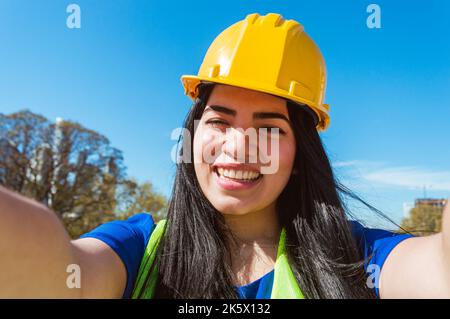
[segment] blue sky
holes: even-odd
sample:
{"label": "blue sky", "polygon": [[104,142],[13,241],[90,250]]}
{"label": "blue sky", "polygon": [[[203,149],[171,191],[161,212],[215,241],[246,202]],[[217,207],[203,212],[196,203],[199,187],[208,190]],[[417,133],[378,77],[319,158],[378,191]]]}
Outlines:
{"label": "blue sky", "polygon": [[[179,79],[182,74],[195,74],[210,43],[220,31],[249,14],[275,12],[300,22],[320,47],[327,63],[328,81],[326,100],[331,106],[331,127],[322,136],[338,176],[358,193],[398,222],[402,218],[404,205],[423,195],[423,187],[427,186],[427,196],[447,198],[450,194],[450,149],[449,145],[450,91],[450,2],[445,0],[421,1],[373,1],[381,7],[381,29],[370,29],[366,27],[367,7],[372,1],[233,0],[219,2],[205,1],[155,1],[101,0],[45,1],[1,0],[0,8],[0,113],[10,113],[26,108],[52,119],[59,117],[76,121],[107,136],[113,145],[123,151],[129,175],[142,181],[149,180],[164,194],[169,195],[175,171],[170,155],[174,142],[170,137],[173,129],[180,126],[190,105],[189,99],[185,97]],[[72,2],[81,7],[81,29],[69,29],[66,25],[66,8]],[[354,207],[371,224],[383,224],[369,213]]]}

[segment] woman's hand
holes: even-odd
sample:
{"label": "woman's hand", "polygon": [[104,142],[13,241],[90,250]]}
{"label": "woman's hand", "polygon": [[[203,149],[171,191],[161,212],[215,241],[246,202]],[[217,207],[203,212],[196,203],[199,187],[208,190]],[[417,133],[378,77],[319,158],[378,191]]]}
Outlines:
{"label": "woman's hand", "polygon": [[[76,298],[87,297],[96,298],[121,297],[126,283],[126,270],[120,259],[109,246],[95,239],[83,239],[72,241],[61,223],[54,213],[44,206],[34,201],[0,187],[0,298]],[[76,280],[74,276],[78,276],[80,284],[77,288],[72,279]]]}
{"label": "woman's hand", "polygon": [[442,232],[430,236],[410,238],[405,240],[395,247],[386,260],[380,275],[380,285],[379,289],[381,298],[450,298],[450,206],[448,202],[443,213],[443,217]]}

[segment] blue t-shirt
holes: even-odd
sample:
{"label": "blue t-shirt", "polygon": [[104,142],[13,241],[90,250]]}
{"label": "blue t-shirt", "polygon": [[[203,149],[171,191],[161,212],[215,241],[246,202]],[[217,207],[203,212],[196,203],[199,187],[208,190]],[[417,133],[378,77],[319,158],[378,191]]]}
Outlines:
{"label": "blue t-shirt", "polygon": [[[83,235],[79,238],[95,238],[104,242],[112,248],[121,259],[125,266],[127,271],[127,283],[124,291],[123,298],[130,298],[145,249],[150,236],[156,225],[151,215],[146,213],[139,213],[125,220],[118,220],[106,223]],[[384,230],[367,228],[355,221],[350,221],[353,235],[356,239],[365,258],[370,257],[364,267],[369,275],[379,272],[392,249],[403,240],[413,236],[409,234],[398,234]],[[268,299],[270,298],[274,274],[273,270],[257,280],[249,284],[236,288],[241,299]],[[378,297],[378,281],[374,283],[374,288]],[[378,276],[373,276],[375,281],[378,279]]]}

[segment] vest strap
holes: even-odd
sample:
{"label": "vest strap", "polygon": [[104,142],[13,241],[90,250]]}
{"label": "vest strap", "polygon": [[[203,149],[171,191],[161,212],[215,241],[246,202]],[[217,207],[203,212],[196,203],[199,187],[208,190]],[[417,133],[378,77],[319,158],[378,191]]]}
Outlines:
{"label": "vest strap", "polygon": [[279,243],[278,245],[277,256],[274,269],[274,279],[272,288],[271,299],[304,299],[304,296],[296,280],[288,261],[285,244],[286,240],[286,232],[284,227],[281,232]]}
{"label": "vest strap", "polygon": [[153,296],[153,294],[156,283],[158,272],[158,267],[154,267],[151,275],[149,279],[149,284],[147,288],[143,291],[143,286],[153,263],[155,259],[156,253],[157,248],[160,240],[164,232],[164,227],[166,223],[165,219],[158,221],[155,229],[153,231],[146,247],[143,258],[141,260],[139,270],[134,289],[132,295],[132,299],[142,298],[143,299],[151,299]]}

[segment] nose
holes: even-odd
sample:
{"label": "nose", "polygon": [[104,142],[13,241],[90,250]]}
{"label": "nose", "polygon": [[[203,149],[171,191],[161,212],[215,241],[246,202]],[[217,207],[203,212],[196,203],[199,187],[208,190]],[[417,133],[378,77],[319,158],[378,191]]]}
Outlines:
{"label": "nose", "polygon": [[225,137],[224,142],[222,146],[222,152],[228,156],[239,163],[257,163],[257,135],[255,130],[250,129],[244,130],[240,128],[228,128]]}

